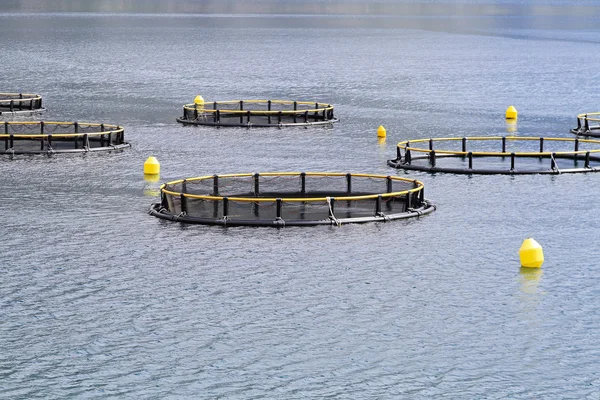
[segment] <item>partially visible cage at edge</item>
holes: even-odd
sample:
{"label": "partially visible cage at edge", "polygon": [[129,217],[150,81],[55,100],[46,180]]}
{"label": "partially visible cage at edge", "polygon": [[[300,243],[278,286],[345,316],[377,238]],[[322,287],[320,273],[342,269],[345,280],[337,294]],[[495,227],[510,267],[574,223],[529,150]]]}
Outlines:
{"label": "partially visible cage at edge", "polygon": [[0,93],[0,117],[4,114],[10,115],[15,114],[32,114],[44,112],[45,110],[42,105],[42,99],[41,95],[35,94],[13,93]]}
{"label": "partially visible cage at edge", "polygon": [[233,101],[225,101],[205,102],[201,104],[186,104],[183,108],[183,117],[177,118],[178,122],[185,124],[230,127],[275,127],[296,126],[329,125],[339,121],[334,115],[334,107],[330,104],[317,102],[278,100],[237,100]]}
{"label": "partially visible cage at edge", "polygon": [[600,137],[600,112],[595,112],[593,113],[589,113],[579,114],[577,117],[577,127],[570,130],[570,132],[576,135],[583,136]]}
{"label": "partially visible cage at edge", "polygon": [[[511,175],[577,173],[600,171],[600,141],[591,139],[544,137],[495,137],[434,138],[411,140],[398,143],[396,158],[387,162],[389,166],[400,169],[433,172],[444,172],[460,174],[507,174]],[[440,148],[439,143],[443,143],[444,148]]]}
{"label": "partially visible cage at edge", "polygon": [[161,185],[161,202],[153,204],[150,210],[151,215],[164,219],[187,223],[235,226],[296,226],[329,225],[364,222],[385,221],[418,216],[432,212],[435,208],[424,196],[424,186],[420,181],[394,176],[342,173],[296,172],[268,173],[213,175],[174,181]]}
{"label": "partially visible cage at edge", "polygon": [[129,146],[124,137],[124,128],[116,125],[98,123],[27,121],[7,122],[0,123],[0,144],[4,154],[43,154],[88,152],[121,149]]}

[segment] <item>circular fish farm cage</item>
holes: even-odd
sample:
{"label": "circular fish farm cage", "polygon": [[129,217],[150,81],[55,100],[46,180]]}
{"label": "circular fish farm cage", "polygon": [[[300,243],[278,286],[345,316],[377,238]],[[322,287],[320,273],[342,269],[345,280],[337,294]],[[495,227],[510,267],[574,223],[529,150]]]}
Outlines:
{"label": "circular fish farm cage", "polygon": [[334,107],[326,103],[299,101],[275,100],[237,100],[233,101],[199,102],[183,105],[183,116],[177,119],[179,123],[194,125],[202,125],[222,127],[277,127],[325,125],[330,125],[339,121],[334,116]]}
{"label": "circular fish farm cage", "polygon": [[9,93],[0,93],[0,116],[9,115],[15,115],[24,114],[28,115],[42,112],[46,110],[42,106],[42,97],[37,94]]}
{"label": "circular fish farm cage", "polygon": [[420,139],[398,142],[396,159],[388,161],[388,165],[398,169],[461,174],[502,174],[511,175],[572,173],[595,172],[600,171],[600,140],[574,138],[538,137],[477,137]]}
{"label": "circular fish farm cage", "polygon": [[317,172],[278,172],[272,173],[252,173],[203,176],[169,182],[161,186],[161,201],[152,205],[149,213],[158,218],[185,223],[230,226],[267,226],[271,227],[333,225],[393,220],[419,216],[432,212],[435,208],[424,196],[424,184],[416,180],[393,176],[362,174]]}
{"label": "circular fish farm cage", "polygon": [[90,152],[116,150],[131,146],[124,139],[124,128],[117,125],[77,122],[18,121],[20,122],[8,122],[0,123],[0,146],[4,146],[4,154],[41,154]]}
{"label": "circular fish farm cage", "polygon": [[592,113],[588,113],[580,114],[577,117],[577,127],[570,130],[570,132],[576,135],[581,136],[585,136],[600,137],[600,112],[596,112]]}

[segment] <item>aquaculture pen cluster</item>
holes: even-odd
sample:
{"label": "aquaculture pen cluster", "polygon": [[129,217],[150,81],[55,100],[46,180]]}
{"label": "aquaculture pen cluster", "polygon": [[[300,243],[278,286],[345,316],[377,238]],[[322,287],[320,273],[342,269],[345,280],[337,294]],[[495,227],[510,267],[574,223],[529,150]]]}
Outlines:
{"label": "aquaculture pen cluster", "polygon": [[385,221],[427,214],[436,208],[424,198],[424,186],[420,181],[394,176],[322,172],[276,172],[218,175],[212,175],[169,182],[161,186],[161,201],[153,206],[150,214],[165,219],[184,222],[215,225],[286,226],[298,226],[342,224],[356,222]]}
{"label": "aquaculture pen cluster", "polygon": [[[533,174],[550,174],[600,171],[600,140],[576,138],[495,136],[491,137],[434,138],[403,141],[397,144],[396,160],[388,160],[388,165],[398,168],[431,172],[446,172],[460,174],[508,174],[512,175]],[[444,148],[437,148],[443,142]]]}
{"label": "aquaculture pen cluster", "polygon": [[295,126],[328,125],[339,121],[334,115],[334,107],[330,104],[315,102],[279,100],[236,100],[232,101],[199,102],[183,105],[183,116],[176,120],[184,124],[234,127],[274,127]]}
{"label": "aquaculture pen cluster", "polygon": [[42,104],[42,97],[37,94],[11,93],[0,93],[0,116],[3,114],[31,114],[44,111]]}

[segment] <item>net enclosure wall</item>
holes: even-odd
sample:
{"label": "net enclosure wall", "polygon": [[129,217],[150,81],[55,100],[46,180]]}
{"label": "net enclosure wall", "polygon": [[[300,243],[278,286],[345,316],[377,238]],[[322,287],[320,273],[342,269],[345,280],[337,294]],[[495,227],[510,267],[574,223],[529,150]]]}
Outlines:
{"label": "net enclosure wall", "polygon": [[124,128],[116,125],[78,122],[57,122],[29,121],[9,122],[0,123],[0,142],[5,154],[42,154],[87,152],[113,150],[129,147],[129,143],[124,141]]}
{"label": "net enclosure wall", "polygon": [[278,172],[268,173],[212,175],[174,181],[161,185],[161,202],[151,205],[150,214],[163,219],[196,224],[239,226],[270,226],[274,227],[328,225],[392,220],[418,216],[432,212],[435,208],[424,196],[424,186],[420,181],[394,176],[341,173],[313,172]]}
{"label": "net enclosure wall", "polygon": [[396,160],[388,160],[388,165],[397,168],[433,172],[445,172],[459,174],[506,174],[510,175],[576,173],[600,171],[600,140],[575,138],[537,137],[476,137],[419,139],[400,142],[397,146]]}
{"label": "net enclosure wall", "polygon": [[571,133],[581,136],[585,136],[600,137],[600,112],[593,113],[589,113],[579,114],[577,117],[577,127],[572,129],[571,128]]}
{"label": "net enclosure wall", "polygon": [[330,104],[315,102],[279,100],[236,100],[232,101],[222,101],[187,104],[183,106],[183,117],[177,118],[178,122],[185,124],[232,127],[273,127],[296,126],[329,125],[339,121],[334,116],[334,107]]}
{"label": "net enclosure wall", "polygon": [[37,94],[11,93],[0,93],[0,117],[4,114],[32,114],[41,112],[45,110],[42,106],[42,97]]}

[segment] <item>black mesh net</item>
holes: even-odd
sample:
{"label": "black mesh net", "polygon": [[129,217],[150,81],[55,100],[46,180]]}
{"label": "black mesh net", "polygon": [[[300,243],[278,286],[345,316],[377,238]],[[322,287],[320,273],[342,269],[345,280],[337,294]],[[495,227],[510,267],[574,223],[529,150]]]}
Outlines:
{"label": "black mesh net", "polygon": [[116,149],[129,146],[124,140],[124,129],[120,126],[105,124],[70,122],[49,122],[39,121],[29,122],[5,122],[0,125],[0,145],[3,145],[5,154],[26,154],[72,152],[81,152]]}
{"label": "black mesh net", "polygon": [[397,159],[387,161],[392,167],[410,170],[472,174],[547,174],[586,172],[594,172],[600,170],[600,141],[589,139],[570,138],[518,137],[474,137],[470,138],[451,138],[418,140],[402,142],[397,145]]}
{"label": "black mesh net", "polygon": [[42,100],[41,96],[34,94],[12,93],[0,93],[0,113],[7,112],[33,111],[42,110]]}
{"label": "black mesh net", "polygon": [[177,121],[186,124],[221,126],[264,127],[301,126],[327,124],[331,124],[338,121],[334,116],[334,109],[332,105],[324,103],[314,102],[274,100],[241,100],[237,101],[206,102],[201,104],[188,104],[183,107],[183,116]]}
{"label": "black mesh net", "polygon": [[280,174],[251,174],[211,176],[172,182],[163,185],[160,204],[153,207],[152,214],[159,217],[194,223],[233,225],[257,225],[270,226],[293,225],[311,225],[396,219],[419,215],[433,210],[433,206],[424,199],[422,182],[398,177],[362,174],[308,173],[284,173]]}

